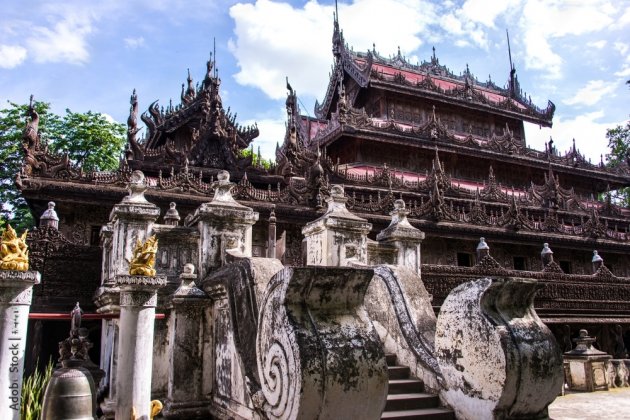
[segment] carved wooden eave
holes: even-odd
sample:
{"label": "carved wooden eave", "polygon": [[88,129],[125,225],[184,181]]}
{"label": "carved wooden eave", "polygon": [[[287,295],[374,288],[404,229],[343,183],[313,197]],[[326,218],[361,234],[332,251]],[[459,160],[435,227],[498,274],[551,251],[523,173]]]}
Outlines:
{"label": "carved wooden eave", "polygon": [[436,143],[443,152],[475,157],[490,161],[500,161],[510,165],[515,165],[546,170],[550,163],[555,172],[573,176],[577,175],[597,180],[599,189],[605,191],[608,185],[613,190],[630,184],[630,168],[624,167],[611,168],[601,165],[595,165],[586,163],[578,166],[572,164],[570,158],[565,159],[561,156],[550,156],[546,153],[514,145],[511,154],[498,144],[509,140],[500,140],[494,142],[482,143],[469,137],[458,137],[444,126],[435,126],[436,130],[432,130],[431,120],[423,125],[416,128],[412,128],[406,124],[399,124],[395,121],[379,122],[380,126],[370,118],[359,124],[353,124],[347,121],[344,125],[333,119],[328,130],[319,134],[310,142],[315,142],[324,148],[338,141],[343,141],[346,136],[389,144],[395,144],[427,150],[434,150]]}

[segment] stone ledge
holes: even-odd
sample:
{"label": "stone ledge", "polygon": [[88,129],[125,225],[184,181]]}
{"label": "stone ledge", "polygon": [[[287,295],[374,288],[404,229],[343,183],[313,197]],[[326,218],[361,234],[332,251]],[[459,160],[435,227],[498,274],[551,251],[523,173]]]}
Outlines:
{"label": "stone ledge", "polygon": [[0,287],[13,286],[20,286],[24,283],[32,283],[29,285],[39,284],[41,280],[41,275],[38,271],[30,270],[26,271],[6,270],[0,270]]}

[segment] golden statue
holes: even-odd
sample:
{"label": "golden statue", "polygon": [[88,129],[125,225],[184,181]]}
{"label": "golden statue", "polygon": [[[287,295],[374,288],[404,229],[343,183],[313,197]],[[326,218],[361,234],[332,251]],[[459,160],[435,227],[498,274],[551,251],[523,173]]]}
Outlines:
{"label": "golden statue", "polygon": [[[150,420],[153,420],[155,416],[156,416],[162,411],[163,405],[159,400],[153,400],[152,402],[151,400],[150,417],[149,415]],[[132,408],[130,420],[137,420],[138,418],[137,411],[134,406]]]}
{"label": "golden statue", "polygon": [[0,269],[5,270],[10,270],[25,271],[29,269],[28,250],[25,240],[26,242],[27,231],[24,232],[21,237],[18,237],[16,232],[9,224],[4,232],[0,241]]}
{"label": "golden statue", "polygon": [[133,256],[130,262],[130,275],[151,276],[155,276],[156,272],[154,267],[155,263],[155,258],[157,251],[158,241],[155,235],[153,235],[142,244],[138,238],[133,252]]}

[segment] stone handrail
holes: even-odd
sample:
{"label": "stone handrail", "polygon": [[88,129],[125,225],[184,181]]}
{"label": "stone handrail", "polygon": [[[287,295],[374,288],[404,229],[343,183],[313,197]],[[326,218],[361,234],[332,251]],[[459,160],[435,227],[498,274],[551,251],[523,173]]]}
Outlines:
{"label": "stone handrail", "polygon": [[437,322],[435,347],[439,363],[446,385],[441,394],[442,398],[451,405],[459,419],[500,418],[548,418],[547,408],[560,392],[563,383],[562,354],[552,334],[536,314],[533,305],[534,297],[539,286],[535,280],[514,278],[496,279],[483,278],[462,284],[451,292],[442,306]]}
{"label": "stone handrail", "polygon": [[267,417],[273,419],[333,419],[344,418],[379,419],[385,405],[387,390],[387,370],[382,346],[363,305],[365,293],[374,275],[371,269],[316,267],[292,268],[287,267],[271,279],[260,306],[256,347],[258,371],[261,379],[262,393],[255,398]]}
{"label": "stone handrail", "polygon": [[[386,350],[396,353],[401,362],[416,367],[415,374],[423,380],[428,388],[438,389],[442,378],[435,354],[434,343],[436,319],[431,303],[431,297],[427,292],[420,277],[408,268],[402,266],[386,265],[379,265],[374,268],[375,278],[366,298],[366,304],[371,320],[377,322],[377,329],[393,339],[393,343],[385,340]],[[386,315],[393,310],[394,317]],[[392,325],[392,321],[396,321],[397,325]]]}
{"label": "stone handrail", "polygon": [[211,296],[216,294],[217,288],[226,294],[229,307],[230,322],[233,332],[236,351],[243,362],[244,372],[247,379],[248,392],[251,396],[260,390],[260,381],[258,377],[255,348],[259,308],[261,297],[270,279],[284,267],[279,260],[263,258],[242,258],[211,272],[202,282],[202,289]]}

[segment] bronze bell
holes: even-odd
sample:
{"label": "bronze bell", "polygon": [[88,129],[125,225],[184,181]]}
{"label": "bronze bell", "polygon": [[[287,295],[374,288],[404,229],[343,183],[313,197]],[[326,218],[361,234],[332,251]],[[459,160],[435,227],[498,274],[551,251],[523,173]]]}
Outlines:
{"label": "bronze bell", "polygon": [[51,379],[45,391],[42,410],[42,420],[60,420],[65,419],[82,420],[95,419],[96,403],[96,392],[92,376],[87,369],[80,367],[63,367],[53,372]]}

